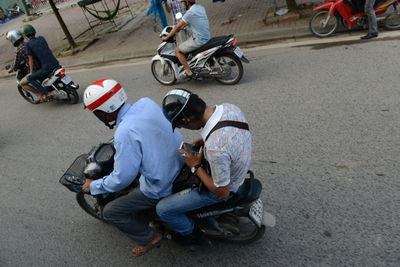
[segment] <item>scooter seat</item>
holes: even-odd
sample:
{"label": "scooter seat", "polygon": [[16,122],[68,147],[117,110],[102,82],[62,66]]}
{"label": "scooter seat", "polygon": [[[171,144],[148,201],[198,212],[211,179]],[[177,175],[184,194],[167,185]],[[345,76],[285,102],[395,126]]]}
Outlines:
{"label": "scooter seat", "polygon": [[195,210],[189,212],[188,215],[190,215],[207,212],[218,210],[229,209],[239,205],[240,204],[245,204],[250,203],[254,201],[259,198],[262,190],[262,186],[261,182],[257,179],[253,178],[247,178],[244,182],[240,187],[236,193],[226,201],[208,206]]}
{"label": "scooter seat", "polygon": [[190,52],[190,54],[195,55],[199,53],[207,50],[213,47],[214,47],[225,44],[233,35],[228,35],[230,36],[220,36],[212,38],[205,44],[202,46]]}

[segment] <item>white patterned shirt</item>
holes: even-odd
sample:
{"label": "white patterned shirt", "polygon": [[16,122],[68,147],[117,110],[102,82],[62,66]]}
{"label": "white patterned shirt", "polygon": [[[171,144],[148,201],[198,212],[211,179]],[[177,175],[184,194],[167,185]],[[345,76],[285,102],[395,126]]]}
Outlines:
{"label": "white patterned shirt", "polygon": [[[209,162],[212,176],[215,187],[222,187],[230,184],[230,191],[236,192],[246,177],[250,165],[252,148],[252,141],[250,131],[229,126],[218,129],[213,132],[205,143],[205,159]],[[213,127],[220,121],[229,120],[243,122],[247,122],[243,113],[238,107],[232,104],[225,103],[221,105],[217,105],[213,114],[207,122],[202,131],[201,135],[204,141]]]}

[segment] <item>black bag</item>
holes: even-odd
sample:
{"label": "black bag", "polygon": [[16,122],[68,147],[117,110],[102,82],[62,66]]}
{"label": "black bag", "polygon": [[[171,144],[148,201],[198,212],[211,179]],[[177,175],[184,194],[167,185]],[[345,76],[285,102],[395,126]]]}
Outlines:
{"label": "black bag", "polygon": [[[172,189],[173,193],[179,192],[186,189],[191,188],[198,188],[199,191],[205,190],[207,188],[204,186],[202,186],[202,183],[199,177],[191,172],[191,168],[184,164],[182,169],[176,178],[173,183],[173,187]],[[229,126],[238,128],[246,130],[249,130],[248,124],[243,122],[233,121],[219,121],[209,133],[205,139],[205,142],[213,132],[221,128]],[[211,174],[211,169],[210,171],[209,163],[203,158],[202,162],[202,166],[208,174]]]}
{"label": "black bag", "polygon": [[197,175],[191,172],[191,168],[184,164],[184,165],[180,172],[176,178],[173,183],[173,187],[172,189],[173,193],[179,192],[186,189],[191,188],[199,188],[200,190],[202,182],[201,181]]}

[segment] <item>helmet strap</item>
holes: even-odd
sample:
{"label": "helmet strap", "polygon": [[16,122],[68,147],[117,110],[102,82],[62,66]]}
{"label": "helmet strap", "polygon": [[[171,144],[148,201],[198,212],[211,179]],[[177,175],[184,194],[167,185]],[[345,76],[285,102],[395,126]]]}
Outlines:
{"label": "helmet strap", "polygon": [[108,128],[109,126],[109,129],[113,129],[117,123],[116,120],[110,123],[111,122],[105,122],[105,124]]}

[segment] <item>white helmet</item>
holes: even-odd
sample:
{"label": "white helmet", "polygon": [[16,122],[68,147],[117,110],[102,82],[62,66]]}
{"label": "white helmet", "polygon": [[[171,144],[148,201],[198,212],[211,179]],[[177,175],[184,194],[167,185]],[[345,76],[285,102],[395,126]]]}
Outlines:
{"label": "white helmet", "polygon": [[97,81],[90,84],[86,89],[83,96],[84,106],[93,112],[97,110],[107,113],[111,113],[115,111],[123,105],[127,99],[127,95],[122,87],[117,81],[110,79],[102,79]]}
{"label": "white helmet", "polygon": [[[84,92],[83,97],[84,106],[91,111],[103,122],[111,129],[115,126],[116,122],[116,116],[111,116],[114,119],[109,119],[111,117],[106,115],[116,111],[124,104],[127,99],[127,95],[122,87],[117,81],[110,79],[101,79],[89,85]],[[114,122],[112,125],[112,120]]]}
{"label": "white helmet", "polygon": [[15,46],[17,41],[21,40],[22,38],[23,40],[23,36],[21,32],[17,30],[12,30],[8,32],[7,31],[6,38],[8,40]]}

